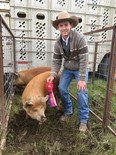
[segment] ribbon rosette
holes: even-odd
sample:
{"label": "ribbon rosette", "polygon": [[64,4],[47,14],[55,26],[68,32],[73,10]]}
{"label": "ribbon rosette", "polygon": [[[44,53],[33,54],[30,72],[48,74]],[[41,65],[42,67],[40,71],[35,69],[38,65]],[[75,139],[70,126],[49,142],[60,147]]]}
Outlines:
{"label": "ribbon rosette", "polygon": [[48,100],[50,105],[50,107],[54,107],[58,105],[57,104],[53,93],[53,83],[47,82],[45,86],[49,96]]}

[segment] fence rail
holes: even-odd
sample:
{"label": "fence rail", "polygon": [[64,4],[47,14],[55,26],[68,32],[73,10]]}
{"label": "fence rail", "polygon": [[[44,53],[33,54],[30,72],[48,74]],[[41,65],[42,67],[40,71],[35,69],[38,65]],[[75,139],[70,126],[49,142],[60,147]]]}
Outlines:
{"label": "fence rail", "polygon": [[[89,95],[91,107],[90,108],[90,112],[97,118],[102,122],[104,132],[107,128],[109,130],[116,136],[116,105],[115,106],[116,90],[116,59],[116,26],[112,26],[110,27],[109,27],[93,31],[85,33],[86,36],[92,35],[98,33],[105,31],[112,31],[112,37],[111,39],[102,41],[98,39],[93,42],[88,41],[90,47],[92,42],[92,52],[93,56],[92,59],[93,68],[91,76],[88,78],[90,79],[89,83],[91,83],[90,91],[92,92],[93,96]],[[1,132],[6,131],[9,117],[10,110],[12,105],[13,85],[13,78],[12,73],[16,72],[16,53],[17,39],[22,37],[14,36],[11,31],[6,24],[0,15],[0,118]],[[96,62],[99,61],[98,56],[98,54],[101,54],[102,49],[101,45],[105,47],[104,43],[108,42],[111,42],[111,44],[107,46],[109,47],[110,45],[111,52],[110,50],[109,59],[107,64],[107,68],[105,67],[108,70],[106,75],[105,76],[101,74],[103,71],[99,69],[99,65],[102,65],[101,69],[103,68],[104,64],[100,59],[100,62]],[[51,41],[55,41],[56,39],[41,38],[37,38],[23,37],[23,39],[27,39],[31,40],[35,39],[44,40],[51,42]],[[5,78],[4,78],[7,74],[8,72],[8,77],[10,80],[10,82],[8,81],[10,87],[7,94],[7,90],[5,86]],[[8,59],[7,58],[8,53],[7,52],[11,53],[10,54],[10,63],[6,64]],[[7,39],[10,39],[10,44],[7,44]],[[93,89],[96,86],[98,90],[98,92],[96,92],[96,87],[94,92]],[[3,140],[1,143],[1,150],[3,147]],[[75,100],[75,98],[71,91],[71,95]],[[100,95],[100,93],[99,92],[98,94],[100,88],[102,90]],[[48,50],[48,54],[52,54]],[[34,56],[32,54],[31,58]],[[99,97],[101,99],[98,101]],[[97,71],[96,73],[96,69],[97,67]],[[4,49],[2,48],[5,47]],[[34,52],[31,53],[33,54]],[[7,96],[10,95],[9,97]],[[115,100],[114,102],[112,101]],[[95,106],[98,105],[100,106]]]}
{"label": "fence rail", "polygon": [[[7,25],[6,24],[2,17],[0,15],[0,143],[0,154],[4,147],[6,138],[6,134],[8,123],[10,113],[12,104],[13,92],[14,94],[13,85],[13,74],[11,74],[15,72],[15,70],[16,66],[14,65],[16,64],[15,61],[15,40],[14,36]],[[7,34],[7,37],[4,37],[5,34]]]}
{"label": "fence rail", "polygon": [[[90,110],[101,122],[102,120],[102,123],[104,131],[107,129],[110,130],[116,137],[116,104],[114,103],[112,101],[114,96],[115,99],[116,97],[115,91],[116,83],[115,84],[116,76],[116,44],[116,26],[114,25],[115,26],[108,27],[93,31],[85,33],[85,35],[89,35],[101,32],[106,31],[112,30],[112,38],[109,40],[100,41],[100,40],[94,42],[95,46],[94,55],[93,65],[92,82],[94,86],[95,76],[96,78],[96,69],[97,59],[98,49],[99,43],[110,42],[111,42],[111,49],[109,59],[107,66],[108,71],[106,79],[105,78],[106,82],[105,92],[104,99],[104,107],[103,116],[102,118],[97,115]],[[113,104],[114,104],[114,110],[115,115],[113,115],[113,117],[114,121],[111,121],[112,111],[111,111]],[[112,123],[114,127],[115,128],[113,128],[109,125]],[[97,74],[101,75],[100,74],[98,71]],[[99,89],[100,87],[102,85],[99,85]],[[72,97],[74,98],[73,94]]]}

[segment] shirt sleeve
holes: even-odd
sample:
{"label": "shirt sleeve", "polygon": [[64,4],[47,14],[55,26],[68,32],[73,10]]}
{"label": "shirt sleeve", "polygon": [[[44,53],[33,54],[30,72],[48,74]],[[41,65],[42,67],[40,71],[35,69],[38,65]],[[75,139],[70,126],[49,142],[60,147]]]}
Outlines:
{"label": "shirt sleeve", "polygon": [[86,40],[84,34],[80,39],[78,43],[78,47],[79,55],[78,54],[79,58],[79,80],[85,81],[86,74],[86,70],[88,66],[88,48]]}
{"label": "shirt sleeve", "polygon": [[58,43],[56,42],[54,47],[54,51],[52,63],[52,65],[51,69],[52,67],[51,71],[51,75],[56,78],[57,75],[61,67],[62,61],[62,56],[60,52],[60,50],[58,46]]}

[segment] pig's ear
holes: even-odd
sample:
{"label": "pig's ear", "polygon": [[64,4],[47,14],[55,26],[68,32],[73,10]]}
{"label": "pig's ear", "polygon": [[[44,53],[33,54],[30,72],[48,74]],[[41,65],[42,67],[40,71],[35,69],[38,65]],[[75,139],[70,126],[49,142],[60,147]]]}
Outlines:
{"label": "pig's ear", "polygon": [[21,77],[21,74],[17,72],[15,72],[14,75],[16,77]]}
{"label": "pig's ear", "polygon": [[46,103],[48,99],[48,95],[44,96],[46,97],[39,97],[39,101],[40,100],[45,103],[45,101]]}
{"label": "pig's ear", "polygon": [[18,73],[16,72],[14,73],[13,74],[15,78],[18,76]]}
{"label": "pig's ear", "polygon": [[18,72],[16,72],[13,74],[17,76],[18,74]]}
{"label": "pig's ear", "polygon": [[30,102],[28,101],[26,101],[25,105],[22,107],[26,108],[31,107],[34,105]]}
{"label": "pig's ear", "polygon": [[21,76],[20,75],[18,72],[17,72],[15,72],[14,75],[15,79]]}

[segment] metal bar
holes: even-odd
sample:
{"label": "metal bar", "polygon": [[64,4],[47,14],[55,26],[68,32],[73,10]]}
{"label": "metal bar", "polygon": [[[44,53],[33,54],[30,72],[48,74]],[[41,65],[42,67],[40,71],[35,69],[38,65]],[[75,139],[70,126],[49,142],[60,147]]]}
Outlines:
{"label": "metal bar", "polygon": [[89,35],[94,33],[98,33],[104,31],[111,30],[116,26],[109,26],[111,27],[107,27],[100,29],[96,30],[84,33],[84,35]]}
{"label": "metal bar", "polygon": [[116,136],[116,132],[109,126],[107,126],[107,129],[115,136]]}
{"label": "metal bar", "polygon": [[[111,27],[107,27],[100,29],[96,30],[84,33],[85,35],[89,35],[95,33],[97,33],[108,30],[112,30],[115,26],[109,26]],[[47,40],[51,40],[56,41],[56,39],[42,38],[28,37],[19,37],[15,36],[15,38],[19,38],[28,39],[34,39]],[[109,41],[110,41],[110,40],[109,39]],[[98,40],[98,42],[99,42],[99,41]],[[101,42],[102,42],[102,41],[101,40]],[[105,42],[105,41],[104,40],[104,42]]]}
{"label": "metal bar", "polygon": [[99,43],[110,42],[113,40],[105,40],[103,41],[96,41]]}
{"label": "metal bar", "polygon": [[[102,118],[101,118],[90,109],[90,113],[93,115],[102,122],[103,122]],[[116,132],[109,126],[107,126],[107,129],[115,136],[116,136]],[[69,93],[72,98],[76,101],[77,101],[77,98],[70,93]]]}
{"label": "metal bar", "polygon": [[[16,55],[15,42],[15,38],[9,27],[8,27],[6,23],[2,17],[0,14],[1,24],[3,24],[13,38],[13,50],[14,64],[14,71],[16,71]],[[0,37],[1,38],[2,38],[2,34]],[[2,28],[1,31],[2,33]]]}
{"label": "metal bar", "polygon": [[[116,8],[115,5],[113,6],[101,4],[97,4],[98,7],[111,8],[111,9],[114,8],[115,9]],[[92,6],[94,4],[88,3],[87,4]]]}
{"label": "metal bar", "polygon": [[100,43],[111,42],[113,40],[106,40],[102,41],[103,40],[99,41],[88,41],[88,43],[97,43],[95,42]]}
{"label": "metal bar", "polygon": [[16,72],[16,46],[15,48],[16,42],[14,36],[13,39],[13,51],[14,63],[14,72]]}
{"label": "metal bar", "polygon": [[9,28],[4,20],[0,14],[1,21],[2,23],[11,35],[14,39],[14,36],[10,29]]}
{"label": "metal bar", "polygon": [[[18,6],[14,5],[16,6],[10,5],[10,7],[21,8],[21,9],[24,8],[28,9],[37,10],[38,8],[29,6]],[[39,10],[39,11],[43,11],[52,12],[50,11],[56,12],[56,10],[52,9],[39,8]],[[101,17],[103,15],[99,14],[87,13],[86,14],[86,15],[91,16],[91,15],[94,16]],[[85,15],[85,13],[80,12],[82,13],[80,13],[78,12],[79,15]],[[75,13],[71,11],[67,11],[71,14],[73,14]],[[60,12],[62,10],[57,10],[57,12]]]}
{"label": "metal bar", "polygon": [[92,114],[102,122],[103,120],[96,114],[90,109],[90,113]]}
{"label": "metal bar", "polygon": [[97,54],[98,47],[98,43],[95,43],[95,47],[94,58],[94,62],[93,69],[92,82],[94,82],[95,78],[95,74],[96,66]]}
{"label": "metal bar", "polygon": [[106,92],[106,96],[104,108],[103,122],[103,126],[104,130],[106,129],[109,124],[110,113],[111,109],[111,105],[112,103],[108,101],[111,101],[112,99],[113,94],[111,90],[110,92],[111,88],[113,91],[114,84],[114,80],[112,79],[115,75],[115,67],[113,70],[112,65],[113,65],[115,64],[116,66],[116,60],[115,62],[116,58],[116,43],[115,45],[116,41],[116,27],[114,27],[113,30],[112,41],[111,52],[109,65],[108,74],[108,78]]}
{"label": "metal bar", "polygon": [[31,37],[19,37],[15,36],[15,38],[26,39],[36,39],[45,40],[56,41],[56,39],[45,38],[41,38]]}
{"label": "metal bar", "polygon": [[5,125],[5,108],[4,93],[4,85],[3,70],[3,60],[2,45],[2,20],[0,15],[0,121],[2,129],[4,129]]}
{"label": "metal bar", "polygon": [[10,10],[8,9],[0,9],[0,12],[5,12],[10,13]]}
{"label": "metal bar", "polygon": [[6,1],[1,0],[3,1],[0,0],[0,4],[1,2],[4,3],[8,3],[10,2],[6,0]]}
{"label": "metal bar", "polygon": [[[56,41],[57,39],[46,38],[42,38],[30,37],[23,37],[15,36],[15,38],[23,39],[21,38],[26,39],[38,39],[45,40]],[[103,41],[96,41],[98,42],[94,41],[90,42],[88,40],[88,43],[100,43],[107,42],[111,42],[113,40],[105,40]],[[5,37],[10,37],[8,36],[2,36]]]}
{"label": "metal bar", "polygon": [[[102,119],[97,115],[90,109],[90,113],[94,115],[96,117],[102,122]],[[77,98],[70,93],[69,93],[72,98],[76,101],[77,101]]]}

